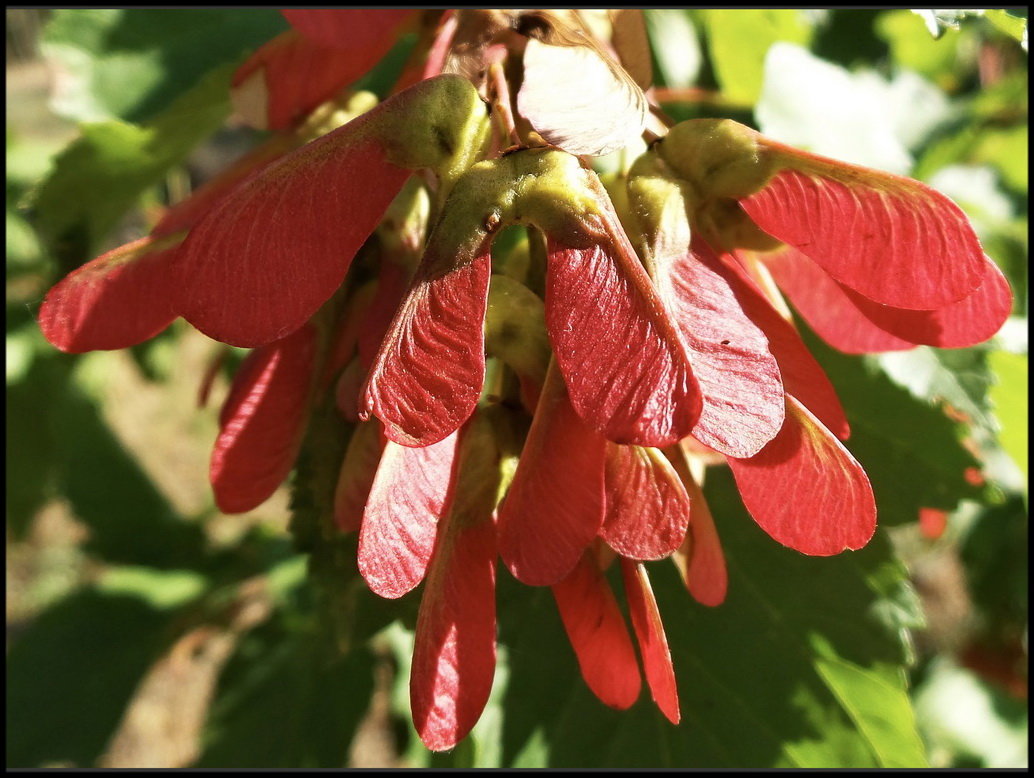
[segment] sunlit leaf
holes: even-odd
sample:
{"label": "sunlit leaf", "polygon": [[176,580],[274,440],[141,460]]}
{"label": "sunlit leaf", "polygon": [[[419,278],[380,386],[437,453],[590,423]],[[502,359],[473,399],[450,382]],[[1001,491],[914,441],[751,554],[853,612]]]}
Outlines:
{"label": "sunlit leaf", "polygon": [[257,9],[245,15],[231,9],[192,9],[63,9],[55,11],[44,32],[42,47],[45,53],[59,62],[64,72],[54,100],[55,109],[62,114],[81,121],[119,119],[138,123],[167,108],[173,101],[201,81],[205,74],[223,65],[233,65],[254,48],[288,27],[281,16],[274,9]]}
{"label": "sunlit leaf", "polygon": [[902,9],[886,11],[879,16],[875,26],[877,34],[888,42],[894,60],[901,66],[913,70],[928,78],[939,80],[943,88],[953,87],[957,79],[954,73],[958,60],[957,53],[961,35],[959,30],[946,29],[938,38],[933,37],[921,18],[916,13]]}
{"label": "sunlit leaf", "polygon": [[192,148],[221,124],[229,111],[227,88],[230,71],[225,68],[213,71],[152,120],[142,126],[115,121],[83,125],[82,136],[56,157],[53,173],[42,184],[35,202],[37,226],[65,269],[72,269],[94,254],[122,214],[132,206],[146,189],[158,182],[169,168],[183,159]]}
{"label": "sunlit leaf", "polygon": [[[802,47],[786,43],[776,43],[770,50],[766,61],[764,87],[756,109],[759,127],[765,135],[814,153],[903,175],[909,174],[912,163],[911,148],[923,141],[933,129],[952,115],[951,105],[941,91],[911,71],[899,71],[889,80],[873,70],[850,71],[815,55]],[[800,83],[808,83],[808,89],[797,88]]]}
{"label": "sunlit leaf", "polygon": [[686,10],[682,9],[645,9],[644,14],[648,31],[654,44],[653,50],[656,57],[663,83],[670,87],[682,88],[692,86],[695,82],[703,61],[697,32]]}
{"label": "sunlit leaf", "polygon": [[703,14],[716,73],[724,95],[734,101],[752,105],[761,93],[764,62],[770,46],[779,41],[806,44],[811,36],[811,28],[800,9],[709,9]]}
{"label": "sunlit leaf", "polygon": [[990,389],[989,399],[994,408],[996,417],[1001,427],[998,440],[1026,476],[1027,475],[1029,450],[1028,440],[1029,388],[1028,357],[999,350],[989,354],[989,365],[998,380]]}

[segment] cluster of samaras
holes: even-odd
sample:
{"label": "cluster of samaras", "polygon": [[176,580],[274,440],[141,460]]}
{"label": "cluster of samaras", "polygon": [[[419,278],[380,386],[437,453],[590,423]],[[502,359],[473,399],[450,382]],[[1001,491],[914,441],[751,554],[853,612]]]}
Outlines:
{"label": "cluster of samaras", "polygon": [[[648,49],[637,12],[285,11],[294,29],[264,46],[237,72],[235,98],[256,124],[275,131],[270,140],[169,212],[149,236],[90,261],[50,290],[39,321],[52,343],[68,351],[125,347],[155,335],[180,316],[217,341],[255,349],[239,370],[222,413],[210,472],[217,502],[225,512],[245,511],[265,500],[292,470],[312,408],[331,397],[353,427],[333,503],[335,528],[359,533],[358,566],[373,592],[397,598],[424,582],[411,679],[414,722],[429,748],[450,748],[471,729],[488,698],[495,665],[495,576],[497,558],[523,583],[551,587],[587,684],[608,706],[629,707],[641,691],[636,651],[604,570],[616,562],[650,693],[669,720],[680,719],[671,659],[643,561],[673,558],[696,599],[713,606],[725,597],[726,578],[721,548],[698,484],[702,463],[727,460],[750,515],[777,541],[807,554],[828,555],[863,546],[875,530],[876,510],[867,476],[842,443],[849,426],[829,380],[803,344],[781,294],[828,343],[850,353],[978,343],[995,333],[1010,311],[1011,291],[956,204],[918,182],[796,151],[729,120],[695,120],[669,127],[649,99]],[[387,53],[402,26],[423,23],[415,53],[394,95],[363,113],[353,101],[326,103]],[[589,158],[628,147],[640,156],[602,183]],[[509,225],[529,227],[529,241],[492,254],[493,240]]]}

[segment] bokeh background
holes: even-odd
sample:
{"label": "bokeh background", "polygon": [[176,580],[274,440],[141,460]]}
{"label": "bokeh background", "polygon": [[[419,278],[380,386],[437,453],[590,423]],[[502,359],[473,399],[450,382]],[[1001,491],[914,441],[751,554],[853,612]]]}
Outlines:
{"label": "bokeh background", "polygon": [[[226,102],[198,102],[208,76],[217,89],[246,54],[287,26],[275,11],[6,10],[7,27],[7,579],[7,747],[9,767],[345,766],[646,765],[658,758],[645,713],[612,715],[566,684],[578,675],[554,618],[539,617],[544,600],[524,601],[502,581],[501,611],[527,616],[501,635],[503,663],[490,706],[474,734],[451,754],[432,756],[421,747],[408,722],[406,681],[414,605],[364,597],[354,576],[314,590],[289,531],[289,486],[251,513],[226,517],[215,509],[206,479],[218,408],[241,352],[224,348],[179,322],[151,342],[125,351],[63,356],[43,340],[33,317],[53,281],[100,252],[143,235],[162,212],[259,140],[259,134],[234,121]],[[939,767],[1023,767],[1027,765],[1027,424],[1028,79],[1025,12],[804,11],[647,11],[658,96],[672,117],[729,116],[804,149],[926,180],[960,202],[1016,292],[1015,315],[991,344],[949,352],[926,348],[850,361],[813,342],[844,400],[857,434],[848,444],[873,478],[881,510],[881,529],[866,577],[895,557],[904,562],[905,584],[871,602],[908,657],[908,696],[925,760]],[[709,475],[708,496],[732,558],[732,595],[724,607],[701,615],[657,585],[669,627],[678,663],[736,662],[762,622],[736,594],[760,581],[787,623],[812,624],[795,603],[819,568],[774,551],[738,525],[750,526],[724,473]],[[669,733],[661,766],[786,764],[787,752],[811,766],[855,747],[812,715],[804,741],[771,720],[773,744],[737,744],[734,730],[709,729],[706,697],[693,697],[704,675],[679,677],[689,723],[707,736],[684,747]],[[382,94],[413,42],[405,39],[363,86]],[[505,676],[537,679],[522,690],[545,703],[522,705]],[[528,675],[528,642],[557,655]],[[791,697],[811,687],[773,681],[766,693]],[[577,731],[581,710],[602,734],[597,743]],[[844,591],[842,621],[862,617]],[[183,110],[196,112],[189,132],[172,120]],[[787,650],[773,632],[764,632],[775,658]],[[823,613],[838,609],[833,590]]]}

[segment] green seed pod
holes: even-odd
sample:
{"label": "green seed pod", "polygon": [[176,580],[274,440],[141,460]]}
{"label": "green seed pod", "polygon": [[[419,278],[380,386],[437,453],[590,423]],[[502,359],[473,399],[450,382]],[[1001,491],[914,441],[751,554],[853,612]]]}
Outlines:
{"label": "green seed pod", "polygon": [[673,127],[656,148],[660,155],[678,177],[685,180],[694,188],[696,196],[700,201],[723,198],[740,199],[760,190],[774,172],[772,162],[759,144],[757,133],[749,128],[731,120],[700,119],[683,122]]}

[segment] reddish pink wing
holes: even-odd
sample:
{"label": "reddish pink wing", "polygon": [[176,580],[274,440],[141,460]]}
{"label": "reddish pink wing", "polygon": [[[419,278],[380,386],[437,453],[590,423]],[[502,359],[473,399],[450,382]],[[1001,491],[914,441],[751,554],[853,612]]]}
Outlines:
{"label": "reddish pink wing", "polygon": [[785,392],[794,395],[828,428],[843,440],[850,436],[850,428],[841,404],[831,383],[822,368],[812,355],[792,324],[785,319],[759,289],[755,283],[737,263],[730,261],[727,265],[737,279],[734,287],[742,308],[767,336],[771,353],[777,358]]}
{"label": "reddish pink wing", "polygon": [[361,525],[358,552],[358,567],[372,592],[387,598],[399,598],[414,588],[423,580],[435,541],[438,522],[445,510],[452,486],[457,437],[455,433],[435,444],[424,448],[408,448],[389,441],[385,447],[370,491]]}
{"label": "reddish pink wing", "polygon": [[571,406],[555,364],[550,369],[514,478],[499,512],[499,546],[503,561],[518,580],[530,585],[553,585],[568,575],[599,531],[604,517],[604,462],[606,441],[583,424]]}
{"label": "reddish pink wing", "polygon": [[587,423],[613,442],[651,446],[670,445],[690,433],[701,411],[700,392],[681,341],[649,279],[620,229],[612,244],[605,240],[580,247],[569,246],[552,237],[548,241],[549,262],[546,291],[546,320],[556,357],[568,386],[573,407]]}
{"label": "reddish pink wing", "polygon": [[692,505],[688,535],[673,558],[690,594],[701,604],[714,607],[724,603],[728,587],[728,574],[724,556],[713,518],[703,492],[690,472],[682,449],[672,449],[671,453],[672,463],[682,480]]}
{"label": "reddish pink wing", "polygon": [[300,123],[318,106],[328,100],[357,79],[388,51],[390,40],[384,50],[374,49],[368,52],[360,48],[354,50],[332,49],[315,42],[292,29],[274,38],[253,54],[235,71],[232,86],[248,96],[252,79],[261,79],[261,92],[265,98],[264,113],[245,111],[246,119],[261,129],[290,129]]}
{"label": "reddish pink wing", "polygon": [[206,215],[226,196],[250,177],[275,160],[293,149],[299,142],[289,135],[273,135],[266,141],[245,154],[193,192],[190,196],[170,207],[151,233],[156,237],[189,229]]}
{"label": "reddish pink wing", "polygon": [[622,555],[637,560],[658,559],[668,556],[683,542],[690,519],[690,500],[676,472],[659,451],[635,446],[623,446],[607,442],[606,447],[605,478],[605,519],[599,535],[616,551]]}
{"label": "reddish pink wing", "polygon": [[270,497],[292,469],[300,445],[308,410],[309,391],[313,380],[316,343],[314,328],[305,326],[287,338],[252,352],[239,369],[220,415],[220,434],[215,444],[210,464],[210,477],[217,505],[224,513],[240,513],[256,507]]}
{"label": "reddish pink wing", "polygon": [[39,325],[45,337],[58,348],[68,353],[80,353],[93,350],[125,348],[153,337],[167,327],[177,316],[172,299],[170,278],[172,257],[179,249],[179,241],[157,241],[148,237],[122,246],[98,257],[72,272],[48,292],[39,311]]}
{"label": "reddish pink wing", "polygon": [[246,155],[183,201],[170,208],[150,236],[114,249],[71,273],[48,293],[39,314],[40,325],[46,337],[60,349],[74,353],[100,349],[124,348],[154,337],[177,317],[173,291],[177,288],[175,264],[183,237],[174,235],[191,227],[246,178],[289,149],[291,143],[283,138],[274,138]]}
{"label": "reddish pink wing", "polygon": [[446,9],[439,20],[434,39],[428,51],[426,60],[420,72],[420,78],[431,78],[442,73],[457,30],[459,19],[455,9]]}
{"label": "reddish pink wing", "polygon": [[359,324],[358,337],[359,355],[362,365],[367,368],[372,364],[380,348],[382,342],[408,290],[411,273],[397,263],[390,261],[382,261],[379,268],[376,289],[368,311]]}
{"label": "reddish pink wing", "polygon": [[382,420],[389,438],[404,445],[421,446],[436,442],[460,427],[473,412],[482,388],[485,367],[484,340],[484,320],[487,304],[490,273],[490,251],[487,243],[474,260],[463,266],[430,279],[420,273],[381,343],[381,348],[370,371],[364,391],[364,408]]}
{"label": "reddish pink wing", "polygon": [[496,548],[493,522],[489,519],[473,525],[461,526],[450,517],[439,534],[421,603],[417,624],[410,687],[413,721],[421,740],[433,752],[450,749],[466,736],[479,718],[491,691],[495,667],[495,570]]}
{"label": "reddish pink wing", "polygon": [[876,507],[870,483],[862,467],[833,435],[795,398],[788,396],[786,420],[782,431],[761,453],[749,459],[729,459],[729,463],[745,506],[757,523],[774,539],[805,554],[823,556],[861,548],[872,538],[876,524]]}
{"label": "reddish pink wing", "polygon": [[252,59],[260,61],[253,66],[251,60],[243,65],[234,80],[235,87],[262,64],[266,66],[265,82],[269,93],[270,128],[286,127],[343,88],[351,84],[368,71],[389,52],[398,40],[399,34],[417,11],[403,9],[318,10],[293,9],[281,11],[299,34],[297,42],[285,35],[290,44],[263,55],[266,48],[274,48],[276,41],[260,50]]}
{"label": "reddish pink wing", "polygon": [[642,564],[621,558],[621,569],[633,627],[638,641],[648,685],[653,699],[663,714],[675,725],[680,721],[678,694],[672,661],[661,618],[645,568]]}
{"label": "reddish pink wing", "polygon": [[352,364],[356,365],[352,372],[360,374],[351,378],[354,389],[350,406],[341,410],[350,421],[354,421],[358,413],[358,388],[365,376],[365,372],[359,372],[357,346],[360,330],[367,318],[373,297],[374,284],[366,284],[357,289],[347,297],[342,310],[331,331],[323,370],[320,377],[319,390],[321,394],[325,393],[334,379],[339,378]]}
{"label": "reddish pink wing", "polygon": [[970,295],[979,284],[984,272],[984,254],[966,216],[950,199],[917,181],[822,158],[765,140],[764,144],[774,149],[783,168],[758,192],[740,201],[745,211],[765,231],[802,251],[840,282],[876,302],[902,308],[930,310],[940,308]]}
{"label": "reddish pink wing", "polygon": [[673,314],[690,355],[694,373],[703,395],[703,408],[699,419],[692,431],[693,437],[713,449],[730,456],[747,457],[756,453],[779,432],[783,419],[783,387],[777,361],[769,349],[768,338],[743,310],[734,292],[735,278],[703,240],[695,240],[687,253],[672,263],[669,276]]}
{"label": "reddish pink wing", "polygon": [[626,709],[634,703],[639,694],[641,682],[638,664],[625,622],[612,591],[596,564],[592,551],[586,551],[572,573],[551,588],[568,636],[576,655],[583,678],[595,695],[607,705],[619,709]]}
{"label": "reddish pink wing", "polygon": [[985,258],[985,276],[980,286],[968,297],[935,311],[908,310],[880,305],[837,283],[806,256],[791,248],[762,257],[775,279],[801,314],[820,336],[839,350],[854,354],[908,349],[920,344],[949,348],[965,347],[981,343],[996,333],[1012,311],[1012,294],[1005,277],[992,261]]}
{"label": "reddish pink wing", "polygon": [[178,257],[174,280],[183,316],[205,334],[232,345],[255,346],[275,340],[300,327],[339,287],[357,250],[367,238],[410,173],[387,162],[380,141],[364,132],[364,125],[379,108],[269,165],[218,203],[211,212],[192,229]]}
{"label": "reddish pink wing", "polygon": [[[384,47],[382,53],[386,53],[394,39],[395,33],[416,12],[412,9],[292,9],[280,11],[290,24],[306,37],[321,45],[348,50],[358,50],[355,56],[358,58],[360,52],[367,54],[378,45]],[[381,55],[372,59],[366,67],[370,67]],[[386,40],[389,45],[384,46]]]}
{"label": "reddish pink wing", "polygon": [[349,441],[342,464],[335,490],[334,505],[335,524],[341,532],[345,533],[359,530],[370,492],[385,444],[380,423],[377,419],[357,423]]}

